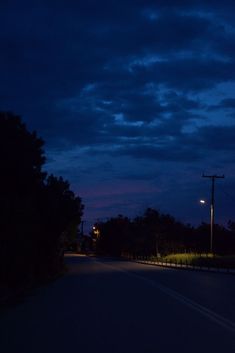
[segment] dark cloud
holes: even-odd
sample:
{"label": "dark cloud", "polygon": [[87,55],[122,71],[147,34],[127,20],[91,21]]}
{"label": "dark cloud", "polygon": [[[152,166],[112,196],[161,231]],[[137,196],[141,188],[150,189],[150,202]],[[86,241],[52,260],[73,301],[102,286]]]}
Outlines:
{"label": "dark cloud", "polygon": [[229,63],[219,60],[209,58],[202,59],[194,57],[196,58],[184,58],[164,61],[152,64],[148,67],[144,67],[143,65],[135,65],[133,68],[135,75],[145,78],[146,82],[151,81],[166,85],[167,87],[177,89],[185,93],[190,92],[195,92],[203,90],[207,90],[214,87],[221,82],[230,82],[235,80],[234,66],[234,62],[229,62]]}
{"label": "dark cloud", "polygon": [[203,103],[198,100],[192,99],[182,94],[178,94],[178,93],[172,90],[171,90],[165,94],[164,99],[165,103],[168,104],[168,110],[171,112],[177,112],[181,111],[190,110],[188,111],[202,109],[203,107]]}
{"label": "dark cloud", "polygon": [[205,154],[206,153],[211,151],[217,153],[221,152],[228,153],[228,152],[235,153],[235,138],[234,140],[235,132],[235,124],[230,126],[206,126],[199,129],[196,133],[191,136],[185,138],[185,141],[189,143],[191,142],[194,147],[199,149],[203,149]]}
{"label": "dark cloud", "polygon": [[160,161],[178,161],[191,162],[197,160],[201,157],[199,151],[186,147],[188,146],[183,146],[176,148],[176,146],[172,146],[170,145],[166,148],[162,147],[148,146],[142,146],[136,145],[138,146],[129,146],[118,149],[113,154],[123,155],[122,154],[131,156],[132,157],[140,159],[154,159]]}
{"label": "dark cloud", "polygon": [[218,104],[214,105],[208,107],[208,110],[212,110],[223,109],[227,110],[228,109],[235,109],[235,98],[228,98],[221,100]]}
{"label": "dark cloud", "polygon": [[[49,157],[47,166],[60,172],[73,180],[79,179],[85,188],[87,180],[104,180],[109,177],[132,180],[153,180],[150,171],[155,169],[155,162],[170,164],[174,163],[200,167],[209,161],[210,165],[229,168],[234,159],[234,124],[227,119],[232,116],[235,105],[234,95],[235,71],[235,31],[234,20],[235,4],[233,0],[218,1],[198,0],[152,0],[120,1],[110,0],[64,1],[42,0],[33,4],[30,0],[10,1],[1,0],[0,5],[1,30],[0,35],[1,52],[0,61],[0,108],[20,113],[31,129],[35,129],[45,138]],[[127,169],[135,162],[141,171]],[[118,160],[120,173],[115,169],[113,160]],[[143,170],[146,162],[148,166],[146,174]],[[69,164],[77,166],[75,173]],[[179,168],[174,165],[172,173]]]}
{"label": "dark cloud", "polygon": [[[108,154],[114,156],[128,156],[139,159],[147,159],[159,161],[189,162],[204,161],[209,157],[220,159],[223,154],[230,152],[234,155],[235,149],[235,142],[234,138],[235,134],[235,125],[230,126],[205,126],[200,128],[196,131],[194,133],[170,135],[159,133],[159,138],[148,139],[148,143],[147,144],[144,135],[139,135],[137,141],[136,139],[124,141],[121,146],[120,145],[113,145],[111,149],[107,148],[96,151],[92,148],[89,152],[91,154]],[[230,162],[234,159],[230,156]]]}

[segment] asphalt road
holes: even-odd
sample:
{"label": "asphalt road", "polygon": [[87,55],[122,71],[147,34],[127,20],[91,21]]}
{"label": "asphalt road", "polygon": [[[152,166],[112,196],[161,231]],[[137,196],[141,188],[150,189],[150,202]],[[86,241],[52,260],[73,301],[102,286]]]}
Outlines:
{"label": "asphalt road", "polygon": [[194,353],[203,352],[235,353],[235,275],[209,273],[159,268],[154,266],[110,259],[75,256],[65,258],[70,270],[68,274],[48,286],[36,290],[21,303],[0,313],[0,353],[43,353],[52,352],[63,353],[68,352],[93,353],[156,353],[181,352]]}

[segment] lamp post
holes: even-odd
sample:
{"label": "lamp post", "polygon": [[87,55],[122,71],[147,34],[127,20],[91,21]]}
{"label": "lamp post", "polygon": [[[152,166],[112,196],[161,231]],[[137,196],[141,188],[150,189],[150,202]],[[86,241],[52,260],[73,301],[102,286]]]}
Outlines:
{"label": "lamp post", "polygon": [[[210,253],[212,253],[213,249],[213,238],[214,222],[214,204],[213,200],[214,202],[213,198],[211,201],[210,210]],[[199,204],[205,205],[208,203],[204,200],[202,198],[199,202],[201,203]],[[213,193],[212,195],[214,195]]]}
{"label": "lamp post", "polygon": [[[213,234],[214,218],[214,210],[212,206],[213,205],[211,202],[210,211],[210,251],[212,254],[212,246]],[[201,205],[206,205],[207,203],[207,201],[203,199],[200,199],[199,201]]]}
{"label": "lamp post", "polygon": [[211,197],[210,214],[210,225],[211,223],[210,232],[210,251],[212,254],[213,250],[213,240],[214,222],[214,206],[215,200],[214,195],[215,183],[215,179],[220,179],[224,178],[224,175],[219,176],[217,175],[204,175],[203,173],[202,177],[205,178],[210,178],[211,180]]}
{"label": "lamp post", "polygon": [[[204,207],[207,206],[207,200],[205,199],[200,199],[199,202],[203,208]],[[202,222],[204,222],[203,218],[202,217]]]}
{"label": "lamp post", "polygon": [[93,226],[92,229],[93,229],[93,233],[96,237],[96,239],[98,239],[100,235],[100,230],[96,227],[98,226]]}

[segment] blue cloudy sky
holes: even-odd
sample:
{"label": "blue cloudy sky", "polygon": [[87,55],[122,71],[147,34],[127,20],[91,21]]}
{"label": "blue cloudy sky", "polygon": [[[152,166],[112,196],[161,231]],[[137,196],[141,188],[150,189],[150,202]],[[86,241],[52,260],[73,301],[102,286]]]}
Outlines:
{"label": "blue cloudy sky", "polygon": [[139,214],[147,207],[154,207],[170,213],[180,220],[195,223],[209,220],[209,209],[198,205],[198,200],[203,197],[210,200],[210,181],[201,177],[202,173],[213,174],[225,174],[225,179],[216,181],[216,220],[221,223],[235,217],[235,19],[235,0],[154,0],[98,0],[66,0],[0,0],[1,29],[0,34],[0,109],[12,111],[22,116],[28,127],[37,131],[46,141],[47,164],[46,169],[69,180],[74,191],[81,196],[85,204],[85,219],[89,224],[99,218],[109,217],[120,213],[131,216]]}

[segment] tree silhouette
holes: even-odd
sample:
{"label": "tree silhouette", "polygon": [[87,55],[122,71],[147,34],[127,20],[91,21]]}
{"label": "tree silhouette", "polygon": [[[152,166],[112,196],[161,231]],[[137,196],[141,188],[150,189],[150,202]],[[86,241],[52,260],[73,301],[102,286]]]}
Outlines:
{"label": "tree silhouette", "polygon": [[26,284],[43,280],[59,272],[63,264],[63,246],[69,234],[72,224],[76,226],[80,223],[82,214],[83,206],[80,198],[75,196],[69,187],[69,183],[61,178],[47,175],[42,169],[45,159],[43,148],[44,142],[35,132],[29,132],[19,117],[11,113],[0,112],[0,161],[1,165],[0,182],[0,282],[6,286],[22,286]]}
{"label": "tree silhouette", "polygon": [[99,229],[100,235],[101,235],[99,239],[97,239],[97,251],[103,253],[116,256],[120,256],[122,252],[128,249],[128,244],[130,240],[131,231],[130,230],[130,220],[126,217],[119,215],[118,217],[112,218],[106,222],[96,224],[96,228]]}
{"label": "tree silhouette", "polygon": [[[158,254],[165,255],[172,253],[188,252],[192,252],[204,253],[209,251],[210,231],[210,225],[204,223],[195,228],[188,224],[184,224],[178,221],[172,216],[168,214],[164,214],[157,210],[149,208],[142,215],[131,220],[126,217],[122,216],[117,217],[96,225],[100,231],[100,237],[97,246],[98,252],[114,255],[119,255],[125,252],[142,255],[154,255]],[[229,221],[229,229],[219,225],[215,225],[214,248],[216,253],[221,255],[228,254],[234,254],[235,250],[235,222]]]}

